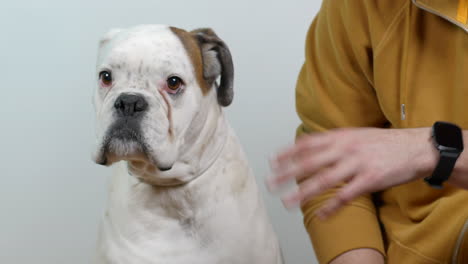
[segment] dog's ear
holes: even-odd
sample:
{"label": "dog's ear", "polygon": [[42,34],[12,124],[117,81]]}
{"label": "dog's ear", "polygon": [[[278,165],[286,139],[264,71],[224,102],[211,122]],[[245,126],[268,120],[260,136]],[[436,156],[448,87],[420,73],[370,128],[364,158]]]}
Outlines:
{"label": "dog's ear", "polygon": [[197,41],[201,50],[203,62],[203,72],[204,78],[210,86],[215,82],[218,77],[220,77],[220,83],[217,89],[217,95],[218,103],[222,106],[227,106],[231,104],[233,99],[233,86],[234,68],[231,54],[227,46],[215,33],[212,29],[206,28],[192,30],[191,33]]}
{"label": "dog's ear", "polygon": [[107,43],[111,40],[122,31],[122,30],[118,28],[115,28],[110,30],[100,39],[99,46],[101,47]]}

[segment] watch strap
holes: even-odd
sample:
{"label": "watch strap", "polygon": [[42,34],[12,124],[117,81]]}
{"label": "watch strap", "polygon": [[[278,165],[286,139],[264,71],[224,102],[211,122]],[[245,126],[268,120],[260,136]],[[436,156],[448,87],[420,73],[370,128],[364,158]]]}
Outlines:
{"label": "watch strap", "polygon": [[454,152],[444,151],[440,151],[440,158],[438,163],[436,167],[431,176],[425,178],[424,180],[430,185],[435,188],[442,188],[442,183],[448,179],[454,167],[458,157],[459,157],[460,153]]}

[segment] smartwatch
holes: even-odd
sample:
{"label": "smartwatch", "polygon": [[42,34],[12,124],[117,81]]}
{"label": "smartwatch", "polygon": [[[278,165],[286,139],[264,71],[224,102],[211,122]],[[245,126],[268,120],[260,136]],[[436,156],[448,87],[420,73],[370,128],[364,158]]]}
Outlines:
{"label": "smartwatch", "polygon": [[431,176],[425,178],[424,180],[431,186],[438,189],[442,188],[443,182],[447,180],[450,176],[457,160],[464,148],[461,128],[456,125],[451,123],[437,121],[432,128],[432,139],[437,150],[439,151],[440,155],[439,161]]}

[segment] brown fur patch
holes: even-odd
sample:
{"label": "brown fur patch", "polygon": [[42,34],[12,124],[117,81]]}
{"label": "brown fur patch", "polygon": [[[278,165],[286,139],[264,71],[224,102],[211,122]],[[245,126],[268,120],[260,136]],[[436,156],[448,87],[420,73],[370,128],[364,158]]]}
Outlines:
{"label": "brown fur patch", "polygon": [[170,27],[171,31],[180,39],[191,61],[194,68],[196,78],[198,83],[201,88],[203,95],[207,94],[210,88],[208,84],[204,78],[203,58],[202,56],[200,47],[197,41],[192,34],[182,29],[177,28],[173,27]]}

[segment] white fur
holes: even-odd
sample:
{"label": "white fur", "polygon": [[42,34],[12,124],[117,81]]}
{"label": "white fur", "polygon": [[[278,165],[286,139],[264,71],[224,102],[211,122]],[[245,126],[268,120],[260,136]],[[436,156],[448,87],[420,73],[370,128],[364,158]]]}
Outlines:
{"label": "white fur", "polygon": [[[113,141],[111,148],[116,156],[113,175],[110,183],[108,206],[101,227],[97,251],[96,263],[128,264],[160,263],[165,264],[205,264],[215,263],[250,264],[273,264],[282,263],[278,242],[269,221],[253,175],[235,134],[226,121],[216,98],[216,90],[213,86],[208,94],[203,95],[194,75],[194,68],[179,38],[166,26],[147,25],[125,30],[113,31],[101,41],[97,71],[104,69],[111,70],[115,80],[112,89],[97,88],[94,99],[97,116],[97,140],[96,160],[99,156],[106,132],[115,120],[113,112],[115,99],[122,93],[136,93],[144,96],[149,104],[148,112],[142,120],[143,137],[149,149],[148,157],[138,154],[141,150],[138,144]],[[172,97],[161,91],[161,86],[172,73],[180,76],[185,82],[184,92],[180,96]],[[158,166],[173,166],[169,171],[159,171]],[[173,130],[173,137],[169,136],[169,129]],[[169,119],[169,110],[172,116],[172,125]],[[121,65],[120,69],[116,68],[117,63]]]}

